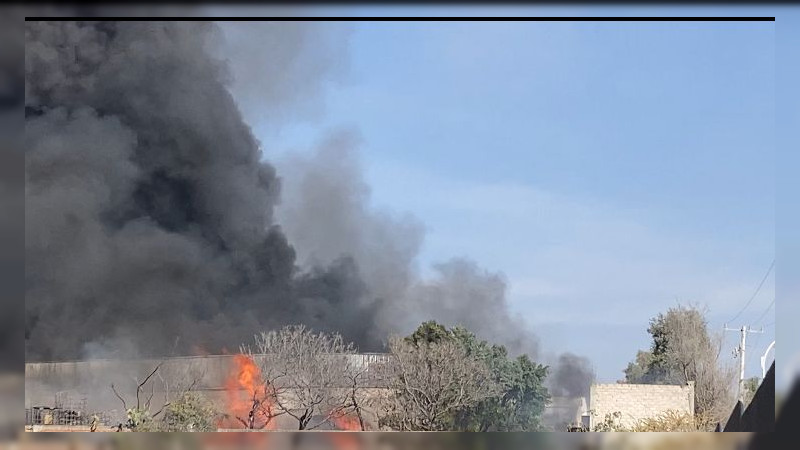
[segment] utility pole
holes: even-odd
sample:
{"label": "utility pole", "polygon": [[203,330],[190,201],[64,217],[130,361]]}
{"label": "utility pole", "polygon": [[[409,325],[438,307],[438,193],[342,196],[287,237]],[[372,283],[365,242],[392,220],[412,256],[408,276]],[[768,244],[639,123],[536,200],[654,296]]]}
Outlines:
{"label": "utility pole", "polygon": [[726,323],[724,330],[727,331],[739,331],[741,334],[739,347],[734,350],[734,354],[740,359],[740,370],[738,388],[738,399],[743,405],[745,400],[744,395],[745,360],[746,350],[746,337],[747,333],[763,333],[763,328],[759,330],[754,330],[745,325],[743,325],[740,329],[728,328]]}

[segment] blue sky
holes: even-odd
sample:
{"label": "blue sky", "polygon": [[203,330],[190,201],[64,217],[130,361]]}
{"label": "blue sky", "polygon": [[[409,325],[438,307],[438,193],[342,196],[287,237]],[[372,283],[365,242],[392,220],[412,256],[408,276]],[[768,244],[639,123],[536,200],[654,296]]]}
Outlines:
{"label": "blue sky", "polygon": [[[529,322],[550,352],[571,351],[591,357],[601,381],[615,381],[638,349],[648,347],[647,320],[679,302],[708,305],[712,328],[718,330],[745,305],[775,256],[776,30],[774,23],[445,23],[356,23],[349,42],[349,69],[342,81],[328,85],[325,94],[325,116],[282,128],[279,133],[254,123],[256,134],[272,143],[275,153],[309,147],[328,129],[356,129],[363,139],[359,151],[375,207],[414,214],[427,228],[419,263],[423,274],[436,262],[463,255],[507,276],[511,306]],[[747,375],[760,374],[757,355],[774,339],[774,272],[735,324],[767,325],[765,335],[752,335]],[[729,358],[738,336],[728,332],[723,358]]]}
{"label": "blue sky", "polygon": [[796,151],[800,129],[800,87],[796,84],[800,76],[800,60],[794,56],[800,44],[800,8],[785,6],[777,10],[776,43],[779,60],[777,73],[778,89],[778,101],[776,106],[778,133],[777,150],[778,157],[776,187],[776,250],[777,255],[776,270],[777,283],[776,292],[779,298],[780,323],[776,333],[782,345],[777,345],[776,356],[780,361],[776,366],[776,388],[785,391],[790,379],[797,379],[797,371],[800,366],[800,327],[795,326],[800,315],[800,302],[796,301],[800,293],[800,209],[798,205],[798,196],[800,189],[796,168],[800,166],[800,152]]}

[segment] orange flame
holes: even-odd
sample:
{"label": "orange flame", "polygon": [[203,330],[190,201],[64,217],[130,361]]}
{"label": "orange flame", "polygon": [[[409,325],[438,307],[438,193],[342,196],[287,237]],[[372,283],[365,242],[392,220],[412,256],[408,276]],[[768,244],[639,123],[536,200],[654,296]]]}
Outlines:
{"label": "orange flame", "polygon": [[362,431],[361,424],[357,417],[351,415],[331,416],[333,423],[337,430],[346,431],[344,432],[335,432],[328,434],[331,440],[337,450],[357,450],[361,448],[360,434],[350,433],[352,431]]}
{"label": "orange flame", "polygon": [[334,432],[329,434],[331,440],[337,450],[357,450],[361,448],[360,442],[359,435],[348,432]]}
{"label": "orange flame", "polygon": [[226,428],[264,429],[273,429],[275,424],[273,420],[274,416],[272,402],[258,366],[250,357],[242,354],[233,355],[231,370],[225,382],[225,389],[227,396],[227,417],[223,418],[219,426]]}
{"label": "orange flame", "polygon": [[337,430],[348,431],[362,431],[361,424],[358,418],[351,415],[341,415],[343,416],[333,417],[332,418],[333,423]]}

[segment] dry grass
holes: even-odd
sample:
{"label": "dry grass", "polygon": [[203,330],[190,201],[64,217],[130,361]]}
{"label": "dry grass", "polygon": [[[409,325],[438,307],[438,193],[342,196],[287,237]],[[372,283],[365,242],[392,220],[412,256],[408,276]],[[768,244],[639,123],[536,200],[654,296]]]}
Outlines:
{"label": "dry grass", "polygon": [[682,411],[668,410],[652,417],[638,420],[633,426],[626,426],[621,423],[621,413],[615,412],[611,414],[607,414],[603,421],[594,426],[593,431],[604,432],[685,432],[708,431],[713,430],[714,425],[713,421],[703,417],[693,415]]}
{"label": "dry grass", "polygon": [[685,412],[670,410],[654,417],[640,420],[632,427],[630,431],[637,432],[692,432],[698,430],[695,418],[691,415]]}

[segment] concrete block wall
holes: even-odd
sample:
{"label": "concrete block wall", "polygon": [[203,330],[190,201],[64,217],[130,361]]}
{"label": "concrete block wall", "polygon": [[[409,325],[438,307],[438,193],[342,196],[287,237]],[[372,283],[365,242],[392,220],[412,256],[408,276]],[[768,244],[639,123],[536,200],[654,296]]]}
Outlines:
{"label": "concrete block wall", "polygon": [[[94,360],[88,361],[26,363],[25,388],[25,407],[46,406],[55,407],[55,398],[60,393],[69,393],[76,398],[86,398],[86,413],[101,412],[120,421],[124,419],[124,408],[112,390],[111,385],[130,403],[135,403],[135,388],[162,360]],[[231,354],[169,358],[164,361],[160,373],[166,380],[199,380],[194,388],[202,393],[219,408],[224,411],[228,404],[229,398],[224,386],[226,380],[236,368]],[[363,367],[386,362],[388,354],[357,354],[350,357],[350,363],[358,367]],[[373,397],[379,397],[380,389],[370,389],[362,391],[369,399],[361,399],[366,409],[370,411]],[[163,385],[158,379],[149,385],[155,389],[154,402],[162,401],[164,394]],[[141,395],[144,400],[151,394],[149,390]],[[244,391],[240,391],[245,398],[249,395]],[[291,405],[291,399],[283,400]],[[289,421],[288,426],[297,426]]]}
{"label": "concrete block wall", "polygon": [[618,411],[622,416],[617,420],[622,426],[629,427],[634,425],[640,420],[657,416],[669,410],[694,414],[694,383],[686,385],[607,384],[595,384],[591,386],[590,392],[589,407],[591,413],[590,426],[593,430],[597,423],[601,423],[607,415]]}

